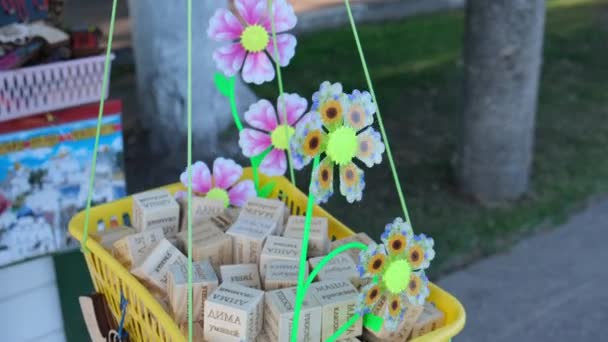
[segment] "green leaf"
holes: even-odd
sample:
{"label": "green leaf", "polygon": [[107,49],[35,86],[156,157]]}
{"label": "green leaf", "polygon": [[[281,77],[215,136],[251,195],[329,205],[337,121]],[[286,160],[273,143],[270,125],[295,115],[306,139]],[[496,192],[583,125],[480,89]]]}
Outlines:
{"label": "green leaf", "polygon": [[257,168],[258,168],[262,161],[272,150],[272,146],[270,146],[264,151],[258,155],[251,158],[250,158],[252,165],[252,167]]}
{"label": "green leaf", "polygon": [[264,198],[268,198],[272,192],[276,185],[276,183],[275,181],[271,181],[263,186],[259,191],[258,194],[258,196]]}
{"label": "green leaf", "polygon": [[215,73],[214,78],[215,85],[219,92],[224,96],[229,98],[234,94],[235,80],[235,76],[228,78],[221,73]]}

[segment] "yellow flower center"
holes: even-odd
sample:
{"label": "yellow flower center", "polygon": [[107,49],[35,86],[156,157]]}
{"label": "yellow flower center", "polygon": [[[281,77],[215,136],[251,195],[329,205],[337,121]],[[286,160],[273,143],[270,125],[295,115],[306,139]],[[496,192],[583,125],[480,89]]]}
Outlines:
{"label": "yellow flower center", "polygon": [[271,134],[271,140],[274,147],[278,149],[285,150],[289,147],[289,142],[291,138],[295,132],[294,128],[288,125],[284,124],[279,126],[275,128]]}
{"label": "yellow flower center", "polygon": [[253,53],[263,51],[269,43],[269,35],[265,28],[259,25],[253,25],[247,27],[243,32],[241,36],[241,43],[246,50]]}
{"label": "yellow flower center", "polygon": [[391,293],[395,294],[399,294],[406,290],[408,286],[410,280],[411,272],[411,268],[409,264],[406,260],[400,259],[402,260],[396,260],[390,263],[382,276],[382,279],[385,286]]}
{"label": "yellow flower center", "polygon": [[338,164],[343,166],[348,164],[355,157],[358,146],[356,131],[349,127],[343,126],[329,134],[328,141],[327,150],[326,152],[333,161]]}
{"label": "yellow flower center", "polygon": [[206,198],[213,199],[215,199],[223,201],[226,207],[228,207],[230,203],[230,201],[228,193],[226,190],[219,188],[213,188],[207,193]]}

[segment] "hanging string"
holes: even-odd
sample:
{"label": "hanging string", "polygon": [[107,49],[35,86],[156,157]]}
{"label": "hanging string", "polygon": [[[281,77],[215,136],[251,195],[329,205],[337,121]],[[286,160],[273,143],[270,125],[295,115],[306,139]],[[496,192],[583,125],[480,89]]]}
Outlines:
{"label": "hanging string", "polygon": [[[288,125],[287,116],[287,110],[285,104],[285,99],[283,98],[284,90],[281,71],[280,62],[280,58],[277,39],[277,35],[275,25],[275,18],[273,10],[273,0],[268,0],[267,6],[270,18],[273,43],[274,55],[276,72],[279,91],[279,99],[283,99],[283,107],[277,102],[277,112],[283,111],[283,118],[284,124]],[[295,173],[293,168],[291,150],[289,142],[290,142],[290,138],[288,130],[286,128],[285,133],[286,142],[288,142],[286,150],[287,150],[288,162],[291,183],[296,187]]]}
{"label": "hanging string", "polygon": [[[187,262],[188,274],[188,327],[188,341],[192,342],[193,336],[193,289],[192,285],[193,279],[192,250],[192,167],[188,167],[187,170],[188,183],[187,196],[188,199],[187,212],[187,250],[188,258]],[[192,165],[192,0],[187,0],[187,103],[186,107],[187,115],[187,165]]]}
{"label": "hanging string", "polygon": [[347,12],[354,37],[358,53],[360,57],[367,84],[368,87],[373,100],[377,108],[377,117],[383,140],[385,144],[390,167],[404,216],[405,221],[412,225],[409,215],[396,167],[391,150],[378,104],[365,57],[351,9],[349,0],[344,0]]}
{"label": "hanging string", "polygon": [[97,156],[99,144],[104,107],[106,91],[108,87],[108,83],[110,68],[112,46],[115,20],[117,4],[117,0],[113,0],[108,38],[105,57],[101,91],[98,115],[93,153],[91,167],[89,174],[88,190],[85,214],[85,219],[83,237],[81,244],[81,250],[86,253],[88,253],[87,243],[88,237],[91,204],[92,196],[94,189],[94,183],[96,170]]}

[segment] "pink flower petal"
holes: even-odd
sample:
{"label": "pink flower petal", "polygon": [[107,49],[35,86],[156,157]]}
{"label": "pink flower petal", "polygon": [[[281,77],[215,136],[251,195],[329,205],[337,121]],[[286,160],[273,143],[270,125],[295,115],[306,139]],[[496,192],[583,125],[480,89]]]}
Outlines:
{"label": "pink flower petal", "polygon": [[244,115],[245,121],[253,127],[269,132],[273,131],[277,125],[277,118],[276,113],[274,108],[270,102],[264,99],[263,99],[251,105],[247,112]]}
{"label": "pink flower petal", "polygon": [[[294,8],[285,0],[274,0],[273,3],[274,24],[276,32],[282,32],[287,31],[292,29],[296,26],[297,22],[297,18],[295,14]],[[268,32],[272,32],[272,25],[270,18],[265,18],[263,24],[268,31]]]}
{"label": "pink flower petal", "polygon": [[271,138],[267,133],[260,132],[254,129],[244,128],[239,134],[239,145],[242,149],[243,155],[250,158],[258,155],[265,151],[272,143]]}
{"label": "pink flower petal", "polygon": [[[283,67],[287,66],[295,54],[295,48],[297,44],[297,41],[294,35],[288,34],[281,34],[277,36],[277,45],[279,53],[280,58],[280,62],[279,64]],[[267,51],[272,57],[275,61],[277,60],[274,47],[274,41],[271,36],[271,38],[267,46]]]}
{"label": "pink flower petal", "polygon": [[207,33],[209,37],[217,41],[233,41],[239,38],[243,31],[243,27],[240,21],[229,11],[223,8],[217,10],[211,19],[210,18],[209,27]]}
{"label": "pink flower petal", "polygon": [[[204,162],[198,161],[193,164],[191,168],[192,176],[192,187],[193,191],[200,193],[205,194],[211,189],[212,185],[212,181],[210,171],[207,165]],[[180,180],[183,185],[188,187],[188,167],[180,176]]]}
{"label": "pink flower petal", "polygon": [[248,83],[254,83],[258,85],[273,80],[275,76],[275,71],[273,65],[270,60],[268,56],[263,52],[258,52],[256,53],[251,53],[246,57],[242,73],[244,81]]}
{"label": "pink flower petal", "polygon": [[284,175],[287,168],[286,152],[278,149],[273,149],[263,160],[260,166],[260,172],[266,175],[271,176],[279,176]]}
{"label": "pink flower petal", "polygon": [[213,59],[217,68],[221,70],[227,77],[234,76],[240,70],[243,65],[243,62],[247,53],[241,44],[242,43],[235,43],[229,45],[223,46],[219,48],[213,52]]}
{"label": "pink flower petal", "polygon": [[238,181],[242,175],[243,171],[242,167],[232,160],[219,157],[214,161],[213,168],[213,177],[215,186],[226,190]]}
{"label": "pink flower petal", "polygon": [[238,12],[245,21],[250,25],[254,25],[263,22],[263,18],[266,16],[267,8],[266,3],[268,2],[265,0],[235,0],[235,6]]}
{"label": "pink flower petal", "polygon": [[221,70],[225,75],[229,77],[233,76],[240,70],[242,66],[246,56],[246,52],[240,43],[234,43],[234,44],[223,46],[215,50],[213,54],[213,58],[216,64],[217,68]]}
{"label": "pink flower petal", "polygon": [[241,207],[250,199],[257,196],[254,185],[253,181],[249,180],[243,180],[237,184],[228,191],[229,198],[230,200],[230,204],[237,207]]}
{"label": "pink flower petal", "polygon": [[306,99],[296,94],[285,93],[278,98],[277,103],[278,113],[281,124],[285,124],[285,113],[287,116],[287,123],[292,126],[295,125],[296,121],[303,115],[307,108],[308,103]]}

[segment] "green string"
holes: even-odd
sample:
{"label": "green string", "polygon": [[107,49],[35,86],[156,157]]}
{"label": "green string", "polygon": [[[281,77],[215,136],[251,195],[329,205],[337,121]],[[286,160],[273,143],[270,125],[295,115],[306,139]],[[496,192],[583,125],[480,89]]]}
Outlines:
{"label": "green string", "polygon": [[[187,107],[187,165],[192,165],[192,0],[187,0]],[[187,240],[188,258],[187,264],[188,268],[188,341],[192,342],[193,338],[193,288],[192,284],[193,280],[192,249],[192,167],[187,167],[188,187],[188,204],[187,208],[188,214],[187,226],[188,234]]]}
{"label": "green string", "polygon": [[377,116],[383,140],[385,144],[390,167],[395,184],[405,220],[411,225],[411,223],[408,211],[396,167],[392,154],[387,135],[384,126],[382,118],[370,75],[359,36],[357,30],[351,9],[349,0],[344,0],[347,12],[357,48],[367,83],[369,89],[373,100],[377,108]]}
{"label": "green string", "polygon": [[109,30],[104,65],[104,71],[102,81],[102,85],[96,130],[96,132],[91,167],[89,174],[89,183],[85,214],[85,219],[83,237],[81,244],[81,250],[85,253],[89,252],[87,244],[92,196],[94,189],[94,183],[96,170],[97,156],[101,131],[101,127],[104,109],[105,98],[109,75],[114,28],[117,4],[117,0],[113,0]]}
{"label": "green string", "polygon": [[[217,90],[224,96],[228,98],[230,105],[232,117],[239,132],[243,131],[244,127],[240,119],[237,107],[236,101],[235,88],[236,78],[233,76],[229,78],[225,77],[223,74],[215,73],[214,80]],[[272,145],[268,149],[257,156],[250,158],[252,169],[254,185],[257,194],[259,194],[261,190],[259,186],[259,174],[258,170],[261,163],[268,153],[272,151]]]}
{"label": "green string", "polygon": [[[271,25],[272,36],[273,40],[275,60],[275,65],[277,77],[278,86],[279,90],[279,98],[283,97],[284,91],[280,62],[279,50],[278,49],[277,35],[275,27],[275,20],[272,9],[273,4],[273,0],[268,0],[268,7]],[[290,179],[292,184],[296,187],[295,174],[292,163],[292,158],[290,146],[290,138],[287,130],[285,130],[285,138],[288,143],[287,148],[288,163],[290,174]],[[285,104],[285,99],[283,99],[283,119],[285,124],[288,124],[287,117],[287,112]],[[278,107],[277,110],[281,107],[277,102]]]}

